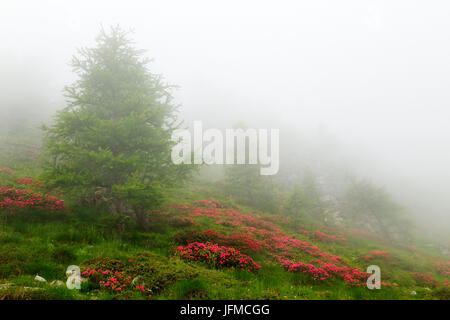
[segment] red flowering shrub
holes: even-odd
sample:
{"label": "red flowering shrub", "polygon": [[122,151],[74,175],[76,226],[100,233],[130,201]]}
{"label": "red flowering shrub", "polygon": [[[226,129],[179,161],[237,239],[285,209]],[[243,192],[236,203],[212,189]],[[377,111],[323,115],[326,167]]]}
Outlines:
{"label": "red flowering shrub", "polygon": [[226,241],[227,245],[238,249],[241,251],[248,252],[259,252],[262,247],[261,242],[256,239],[252,238],[249,234],[245,234],[236,233],[229,236],[220,236]]}
{"label": "red flowering shrub", "polygon": [[15,175],[16,173],[14,171],[7,167],[0,167],[0,183],[2,184],[6,184],[7,178],[7,176]]}
{"label": "red flowering shrub", "polygon": [[237,233],[229,235],[221,235],[214,230],[210,230],[210,229],[203,232],[188,230],[180,232],[175,235],[175,241],[180,244],[196,242],[207,242],[216,243],[220,245],[225,246],[232,247],[246,253],[255,252],[259,251],[262,247],[260,241],[256,240],[250,234]]}
{"label": "red flowering shrub", "polygon": [[216,234],[212,232],[203,232],[195,230],[184,230],[175,234],[174,239],[176,243],[182,244],[186,244],[194,242],[208,242],[217,243],[218,238]]}
{"label": "red flowering shrub", "polygon": [[304,235],[308,236],[309,234],[309,232],[307,230],[301,229],[297,231],[299,232],[298,233],[304,234]]}
{"label": "red flowering shrub", "polygon": [[351,232],[352,236],[362,237],[371,239],[375,239],[379,240],[382,239],[381,236],[378,235],[374,233],[370,232],[366,230],[360,229],[352,229]]}
{"label": "red flowering shrub", "polygon": [[283,258],[287,257],[293,252],[297,250],[314,257],[320,258],[326,261],[332,262],[336,263],[341,261],[341,257],[324,252],[318,247],[308,242],[299,240],[287,235],[282,235],[278,236],[274,236],[265,240],[268,249],[274,252],[281,253],[281,256],[278,257],[278,260],[283,260]]}
{"label": "red flowering shrub", "polygon": [[255,214],[241,214],[238,210],[232,209],[225,209],[223,205],[216,201],[199,200],[194,202],[194,206],[190,207],[181,205],[176,206],[177,213],[183,216],[188,216],[192,218],[204,217],[216,220],[217,224],[227,225],[235,227],[243,225],[256,228],[270,230],[276,232],[281,232],[281,230],[271,222],[265,221]]}
{"label": "red flowering shrub", "polygon": [[22,185],[27,188],[30,188],[36,191],[42,190],[45,186],[43,182],[30,178],[21,178],[17,180],[16,184],[20,186]]}
{"label": "red flowering shrub", "polygon": [[439,285],[439,282],[433,278],[429,275],[423,274],[416,272],[412,273],[412,275],[413,278],[419,286],[427,287],[431,287],[433,288]]}
{"label": "red flowering shrub", "polygon": [[418,251],[416,247],[412,245],[408,245],[407,247],[406,245],[406,249],[412,252],[417,254]]}
{"label": "red flowering shrub", "polygon": [[24,209],[36,209],[48,211],[65,211],[67,210],[64,204],[64,200],[58,198],[50,195],[38,193],[31,190],[25,190],[13,188],[5,186],[0,186],[0,210],[4,210],[10,212],[11,214],[19,210]]}
{"label": "red flowering shrub", "polygon": [[190,226],[194,224],[195,222],[194,220],[190,218],[173,217],[169,219],[169,224],[174,227],[178,228]]}
{"label": "red flowering shrub", "polygon": [[225,246],[232,247],[239,250],[243,252],[256,252],[261,249],[261,245],[259,241],[255,239],[250,235],[241,233],[236,233],[229,235],[222,235],[213,230],[206,230],[205,232],[210,242]]}
{"label": "red flowering shrub", "polygon": [[289,272],[302,273],[308,275],[311,279],[315,280],[340,279],[346,282],[350,286],[364,286],[370,274],[363,272],[358,269],[345,266],[337,266],[332,263],[323,263],[321,266],[317,267],[311,264],[307,264],[300,262],[294,262],[289,260],[285,260],[281,265]]}
{"label": "red flowering shrub", "polygon": [[1,168],[0,169],[0,173],[5,173],[11,175],[17,174],[15,172],[8,167],[3,167]]}
{"label": "red flowering shrub", "polygon": [[216,222],[217,225],[220,225],[228,227],[235,227],[239,225],[239,222],[234,220],[223,220],[221,219]]}
{"label": "red flowering shrub", "polygon": [[[346,265],[341,257],[325,252],[312,243],[298,239],[279,228],[274,222],[286,222],[286,219],[268,219],[255,213],[243,214],[235,209],[225,208],[220,204],[214,201],[201,200],[196,202],[191,206],[177,204],[171,208],[170,215],[186,218],[191,218],[197,221],[204,218],[213,220],[216,224],[233,228],[233,233],[221,234],[214,230],[208,230],[203,232],[187,230],[180,232],[175,236],[175,240],[183,245],[177,249],[174,255],[190,261],[202,261],[217,267],[231,266],[245,269],[245,265],[235,264],[236,259],[223,260],[219,252],[226,250],[248,254],[264,250],[265,255],[264,260],[279,264],[289,272],[300,272],[306,274],[311,278],[319,281],[330,280],[342,280],[350,286],[364,286],[370,275],[356,268]],[[297,232],[321,242],[343,243],[347,241],[337,230],[328,229],[311,233],[303,229]],[[387,258],[388,254],[381,251],[375,251],[370,254]],[[314,259],[306,263],[292,261],[302,260],[309,256]],[[388,286],[385,282],[383,285]]]}
{"label": "red flowering shrub", "polygon": [[[122,292],[126,291],[135,290],[147,294],[149,291],[145,289],[143,285],[133,285],[131,276],[124,275],[123,273],[116,270],[114,271],[98,269],[97,270],[88,268],[80,274],[85,277],[90,281],[105,289],[116,292]],[[149,298],[153,295],[149,294],[148,296]]]}
{"label": "red flowering shrub", "polygon": [[320,231],[316,231],[310,234],[311,238],[312,238],[321,242],[326,242],[341,243],[341,244],[346,242],[346,240],[344,237],[337,235],[330,235]]}
{"label": "red flowering shrub", "polygon": [[216,268],[233,268],[250,271],[257,271],[261,267],[253,261],[253,259],[236,249],[218,245],[209,242],[205,243],[194,242],[189,244],[186,246],[179,246],[175,251],[174,256],[178,256],[184,260],[204,262]]}
{"label": "red flowering shrub", "polygon": [[434,265],[436,272],[442,275],[446,276],[450,276],[450,260],[449,262],[441,263],[439,263],[439,262]]}
{"label": "red flowering shrub", "polygon": [[17,183],[18,184],[31,185],[33,184],[33,180],[29,178],[22,178],[18,180]]}
{"label": "red flowering shrub", "polygon": [[389,252],[387,251],[377,250],[373,250],[375,251],[371,251],[370,254],[363,256],[363,259],[367,261],[375,259],[388,260],[392,259],[391,258],[391,256]]}
{"label": "red flowering shrub", "polygon": [[216,208],[224,208],[224,206],[219,202],[215,200],[197,200],[195,201],[194,202],[194,206],[199,207]]}

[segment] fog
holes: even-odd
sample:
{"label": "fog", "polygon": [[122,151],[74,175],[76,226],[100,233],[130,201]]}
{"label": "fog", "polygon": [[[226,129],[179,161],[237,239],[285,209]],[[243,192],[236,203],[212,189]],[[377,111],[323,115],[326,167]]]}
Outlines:
{"label": "fog", "polygon": [[47,122],[52,112],[65,106],[61,90],[75,79],[68,64],[77,47],[92,46],[101,26],[120,24],[124,29],[134,30],[133,36],[137,47],[148,50],[148,55],[153,58],[152,72],[164,74],[166,80],[180,87],[174,93],[177,101],[182,104],[180,117],[188,124],[195,120],[202,120],[207,127],[227,128],[239,121],[256,128],[280,128],[281,139],[291,142],[281,153],[295,153],[299,162],[305,161],[316,168],[330,171],[335,165],[383,185],[412,213],[433,226],[450,226],[450,200],[448,186],[450,178],[450,4],[445,1],[421,1],[415,0],[393,1],[194,1],[41,1],[1,1],[0,6],[0,118],[2,129],[7,128],[16,114]]}

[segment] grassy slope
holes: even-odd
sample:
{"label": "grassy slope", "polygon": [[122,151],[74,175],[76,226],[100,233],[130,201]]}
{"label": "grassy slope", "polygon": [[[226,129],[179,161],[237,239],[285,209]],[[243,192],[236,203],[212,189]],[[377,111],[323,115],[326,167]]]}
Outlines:
{"label": "grassy slope", "polygon": [[[169,215],[153,214],[152,219],[153,230],[149,232],[127,231],[120,233],[112,232],[107,228],[108,222],[96,209],[78,208],[57,218],[11,219],[0,227],[0,283],[13,285],[0,287],[0,298],[41,299],[144,299],[149,297],[137,291],[117,293],[84,284],[81,291],[38,283],[32,279],[37,273],[48,280],[66,280],[65,271],[68,265],[79,265],[83,268],[90,266],[107,268],[110,258],[125,264],[122,268],[134,276],[139,275],[139,279],[152,294],[152,299],[358,299],[449,299],[449,290],[441,284],[446,280],[433,268],[434,262],[446,260],[437,253],[420,247],[416,249],[404,244],[393,244],[374,235],[362,234],[345,229],[333,230],[296,221],[280,221],[276,216],[255,212],[249,208],[238,207],[237,211],[255,219],[243,225],[231,226],[217,224],[218,219],[205,216],[191,218],[195,223],[191,225],[177,225],[177,221],[196,210],[186,211],[173,206],[168,209]],[[262,267],[257,273],[228,269],[217,270],[200,263],[186,262],[172,256],[168,251],[174,243],[174,236],[181,231],[190,230],[203,231],[213,229],[224,235],[243,231],[239,228],[255,225],[259,228],[262,222],[280,228],[285,235],[316,245],[324,252],[340,256],[348,265],[365,270],[370,263],[380,265],[382,272],[382,280],[392,284],[392,288],[384,287],[380,290],[369,290],[365,288],[349,288],[340,280],[319,283],[301,274],[288,273],[277,264],[265,262],[273,260],[266,249],[249,253]],[[438,287],[434,288],[416,282],[411,275],[412,271],[429,274],[441,283]],[[311,233],[319,229],[333,235],[337,233],[346,238],[345,242],[332,241],[323,242],[311,237]],[[178,195],[177,199],[192,208],[192,201],[206,195],[198,191]],[[366,261],[363,257],[375,249],[389,251],[390,259],[376,258]],[[306,262],[315,258],[297,250],[294,259]],[[129,259],[138,260],[134,266],[126,265]],[[224,212],[232,210],[229,206],[218,210]],[[308,236],[298,230],[309,230]],[[412,295],[413,289],[418,294]]]}

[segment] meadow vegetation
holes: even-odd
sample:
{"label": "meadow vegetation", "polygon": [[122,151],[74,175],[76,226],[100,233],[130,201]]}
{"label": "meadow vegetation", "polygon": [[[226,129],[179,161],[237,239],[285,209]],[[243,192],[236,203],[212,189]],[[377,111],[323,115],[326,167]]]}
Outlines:
{"label": "meadow vegetation", "polygon": [[[176,120],[176,106],[171,102],[170,87],[162,81],[161,76],[150,73],[141,51],[134,48],[126,33],[115,27],[108,32],[102,31],[94,48],[81,50],[81,57],[74,58],[73,67],[80,79],[67,88],[68,107],[57,114],[54,122],[43,130],[42,141],[12,132],[4,135],[0,143],[0,299],[450,299],[450,261],[440,239],[433,239],[423,233],[402,208],[384,190],[365,180],[351,178],[337,197],[332,199],[318,182],[316,174],[306,169],[301,180],[291,183],[275,177],[260,176],[257,166],[213,166],[208,169],[174,165],[170,162],[171,132],[180,125]],[[66,270],[69,265],[80,266],[83,281],[80,290],[70,290],[65,286]],[[378,265],[381,269],[381,289],[369,290],[366,286],[368,265]],[[47,281],[36,281],[37,274]]]}

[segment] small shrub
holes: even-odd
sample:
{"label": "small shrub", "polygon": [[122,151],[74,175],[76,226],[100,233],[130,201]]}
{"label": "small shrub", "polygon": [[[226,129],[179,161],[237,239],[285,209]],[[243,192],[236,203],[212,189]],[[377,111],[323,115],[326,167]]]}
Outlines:
{"label": "small shrub", "polygon": [[444,276],[450,276],[450,261],[448,262],[443,262],[441,263],[439,262],[434,265],[436,272]]}
{"label": "small shrub", "polygon": [[367,261],[374,260],[381,260],[386,261],[391,260],[391,256],[389,252],[388,251],[378,250],[374,250],[370,252],[370,254],[363,256],[363,259]]}
{"label": "small shrub", "polygon": [[91,245],[97,243],[102,240],[101,233],[97,232],[99,231],[93,227],[86,228],[77,228],[79,229],[72,228],[58,233],[54,236],[54,240],[61,243],[73,244],[74,243],[90,244]]}
{"label": "small shrub", "polygon": [[[316,240],[321,242],[334,243],[344,244],[346,243],[346,239],[343,237],[339,235],[333,235],[327,234],[323,232],[319,231],[316,231],[312,233],[311,232],[310,237]],[[306,231],[306,235],[308,231],[304,230],[303,230],[303,233]]]}
{"label": "small shrub", "polygon": [[416,281],[417,285],[424,287],[429,287],[434,288],[438,286],[439,284],[439,282],[430,276],[430,275],[418,273],[419,272],[413,272],[412,275],[413,279]]}
{"label": "small shrub", "polygon": [[187,227],[192,225],[195,223],[193,219],[189,218],[187,218],[173,217],[169,219],[169,224],[173,227],[178,228]]}
{"label": "small shrub", "polygon": [[96,258],[91,259],[84,261],[81,265],[81,266],[87,269],[92,269],[99,270],[97,269],[108,270],[118,270],[120,271],[124,269],[125,265],[125,263],[120,260],[107,257],[98,257]]}
{"label": "small shrub", "polygon": [[76,256],[73,249],[68,247],[59,247],[54,250],[52,254],[52,258],[56,261],[65,264],[71,264],[75,263],[76,260]]}
{"label": "small shrub", "polygon": [[[84,276],[88,276],[94,284],[98,288],[110,291],[111,289],[120,284],[122,288],[124,283],[128,288],[131,282],[131,287],[136,288],[139,286],[138,292],[143,292],[146,294],[153,294],[162,290],[177,281],[183,279],[191,279],[197,276],[198,273],[191,267],[182,262],[148,252],[144,252],[139,254],[134,258],[124,262],[120,260],[103,257],[87,260],[81,264],[83,272],[88,271]],[[125,294],[127,290],[122,289],[113,291],[116,294]],[[115,283],[111,278],[112,274],[121,283]],[[120,273],[117,278],[116,272]],[[109,285],[105,285],[109,280]],[[102,273],[108,271],[108,273]]]}
{"label": "small shrub", "polygon": [[177,282],[175,286],[176,298],[180,300],[185,299],[208,299],[207,286],[204,280],[198,279],[194,279],[192,280],[184,280]]}
{"label": "small shrub", "polygon": [[244,253],[251,254],[249,253],[258,252],[262,247],[261,242],[247,234],[236,233],[231,235],[222,235],[213,230],[206,230],[205,232],[201,232],[192,230],[185,230],[181,232],[176,234],[174,238],[177,243],[182,244],[197,242],[206,243],[206,242],[215,243],[222,246],[232,247]]}
{"label": "small shrub", "polygon": [[116,232],[122,232],[126,230],[129,223],[129,217],[123,214],[116,214],[114,215],[106,215],[100,218],[99,224],[98,224],[100,229],[102,229],[107,232],[111,233]]}
{"label": "small shrub", "polygon": [[197,261],[206,263],[216,268],[233,268],[250,271],[257,271],[261,267],[253,261],[253,259],[236,249],[217,245],[209,242],[205,243],[194,242],[189,244],[186,246],[180,246],[175,250],[174,256],[178,256],[183,259],[189,261]]}
{"label": "small shrub", "polygon": [[37,211],[41,210],[47,212],[67,212],[67,208],[65,206],[64,201],[54,196],[37,192],[30,190],[26,190],[5,186],[0,186],[0,210],[13,214],[17,212],[21,213],[26,212],[28,213],[32,210]]}
{"label": "small shrub", "polygon": [[434,289],[431,294],[433,298],[441,300],[450,300],[450,287],[448,286],[444,286]]}
{"label": "small shrub", "polygon": [[217,243],[218,238],[216,234],[204,232],[202,232],[194,230],[184,230],[175,234],[174,239],[176,243],[186,245],[184,244],[195,242],[208,242]]}
{"label": "small shrub", "polygon": [[38,274],[48,280],[51,279],[57,279],[64,275],[66,270],[65,270],[64,266],[62,266],[53,262],[49,262],[44,260],[38,260],[28,263],[22,267],[24,272],[24,273],[34,275]]}

